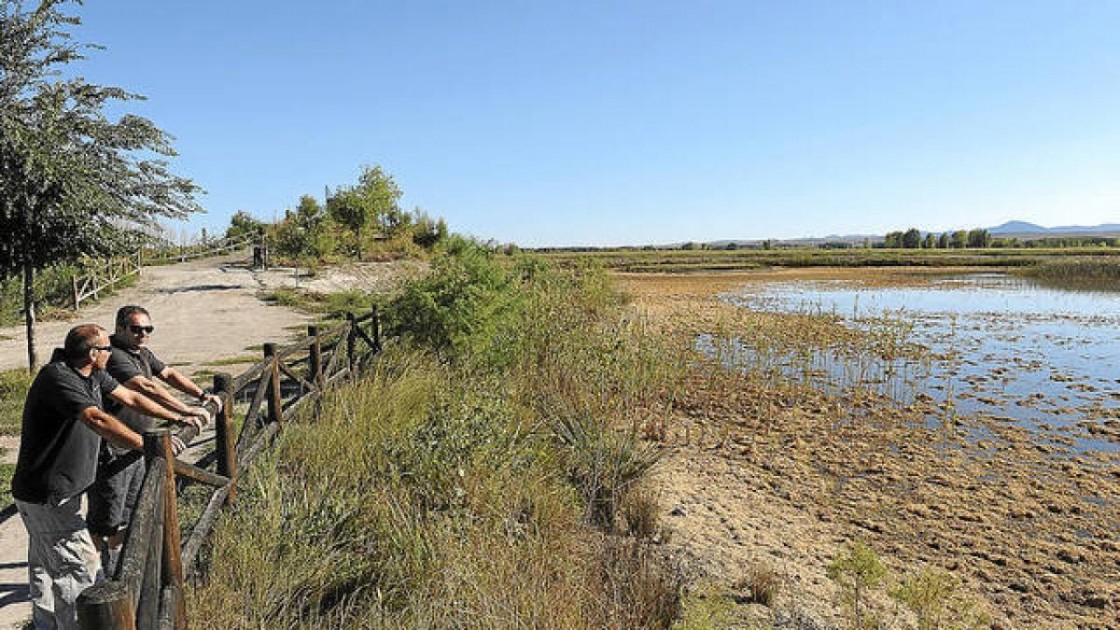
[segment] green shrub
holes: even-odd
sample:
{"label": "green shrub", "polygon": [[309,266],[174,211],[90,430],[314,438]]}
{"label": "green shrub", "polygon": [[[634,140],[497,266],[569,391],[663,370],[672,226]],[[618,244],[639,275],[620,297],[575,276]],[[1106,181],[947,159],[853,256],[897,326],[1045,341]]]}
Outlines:
{"label": "green shrub", "polygon": [[851,617],[852,627],[858,630],[876,627],[877,619],[869,610],[868,597],[870,592],[880,586],[887,574],[887,570],[875,552],[865,544],[857,541],[843,550],[827,568],[827,576],[839,585],[841,604]]}
{"label": "green shrub", "polygon": [[977,604],[962,593],[959,580],[948,572],[937,569],[927,569],[907,578],[890,592],[891,597],[906,606],[917,616],[918,630],[971,630],[988,626],[990,619],[977,609]]}

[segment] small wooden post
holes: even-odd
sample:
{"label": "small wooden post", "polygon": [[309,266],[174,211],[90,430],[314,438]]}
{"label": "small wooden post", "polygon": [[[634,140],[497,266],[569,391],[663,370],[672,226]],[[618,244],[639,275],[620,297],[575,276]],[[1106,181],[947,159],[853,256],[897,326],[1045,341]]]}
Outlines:
{"label": "small wooden post", "polygon": [[126,584],[116,581],[108,581],[87,589],[78,597],[77,606],[78,627],[83,630],[136,630],[135,612],[132,599]]}
{"label": "small wooden post", "polygon": [[371,307],[371,328],[374,345],[371,352],[376,353],[381,351],[382,345],[381,347],[380,326],[378,308],[375,302]]}
{"label": "small wooden post", "polygon": [[322,356],[322,350],[318,326],[313,325],[309,325],[307,329],[308,331],[308,336],[313,338],[312,344],[309,351],[310,374],[311,380],[321,391],[325,386],[325,378],[323,373]]}
{"label": "small wooden post", "polygon": [[352,313],[347,311],[346,316],[349,323],[349,327],[347,333],[347,353],[348,367],[350,372],[351,379],[356,366],[356,355],[355,355],[357,335],[357,327],[356,316]]}
{"label": "small wooden post", "polygon": [[236,482],[238,471],[238,467],[235,438],[232,423],[232,415],[233,398],[230,391],[231,375],[227,373],[216,373],[214,377],[214,392],[221,400],[221,409],[217,414],[215,420],[217,467],[217,473],[230,479],[229,490],[226,500],[227,505],[234,503],[236,498]]}
{"label": "small wooden post", "polygon": [[152,522],[153,531],[149,539],[140,590],[137,594],[136,614],[137,624],[140,628],[146,628],[154,625],[159,616],[160,596],[163,580],[162,569],[166,511],[165,506],[161,505],[157,509]]}
{"label": "small wooden post", "polygon": [[[145,458],[149,463],[157,457],[163,459],[166,471],[164,494],[162,569],[162,585],[176,587],[179,593],[183,593],[183,569],[181,559],[181,547],[173,462],[174,456],[171,439],[171,433],[167,428],[144,433],[144,448]],[[179,614],[174,626],[178,629],[186,628],[185,608],[180,601]]]}
{"label": "small wooden post", "polygon": [[76,275],[71,276],[71,281],[72,293],[74,309],[75,311],[79,310],[80,306],[80,297],[78,280]]}
{"label": "small wooden post", "polygon": [[271,357],[269,389],[267,397],[268,409],[268,421],[278,423],[282,421],[282,400],[280,386],[280,379],[279,360],[276,356],[277,352],[277,347],[275,343],[266,343],[263,347],[265,357]]}

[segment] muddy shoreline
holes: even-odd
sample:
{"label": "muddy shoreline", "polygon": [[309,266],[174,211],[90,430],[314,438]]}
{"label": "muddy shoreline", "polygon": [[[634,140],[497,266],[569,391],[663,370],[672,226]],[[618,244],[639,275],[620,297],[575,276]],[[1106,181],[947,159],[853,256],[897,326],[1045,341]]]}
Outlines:
{"label": "muddy shoreline", "polygon": [[[660,474],[663,520],[671,530],[668,544],[703,578],[731,589],[754,564],[765,563],[783,576],[782,596],[768,611],[753,603],[736,611],[744,624],[800,610],[826,627],[843,625],[835,585],[825,576],[827,565],[846,544],[859,540],[875,549],[896,579],[931,566],[949,571],[962,582],[961,591],[987,612],[995,628],[1115,628],[1120,626],[1120,467],[1115,453],[1063,452],[1060,445],[1039,443],[1035,435],[1000,417],[962,417],[930,427],[922,401],[905,409],[874,399],[850,400],[734,374],[714,374],[688,383],[664,442],[671,452]],[[621,286],[632,295],[635,312],[657,328],[685,340],[699,334],[722,334],[745,326],[789,328],[781,316],[754,313],[730,305],[715,296],[747,283],[789,278],[855,278],[874,283],[913,282],[938,270],[891,270],[814,269],[725,274],[654,275],[618,274]],[[885,627],[912,627],[913,620],[883,598],[881,614]],[[967,439],[978,428],[990,437],[984,440]]]}

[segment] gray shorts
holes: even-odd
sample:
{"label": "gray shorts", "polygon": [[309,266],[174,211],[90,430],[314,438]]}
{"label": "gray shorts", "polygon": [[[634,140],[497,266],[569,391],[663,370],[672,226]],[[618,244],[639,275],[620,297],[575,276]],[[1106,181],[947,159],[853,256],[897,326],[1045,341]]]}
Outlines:
{"label": "gray shorts", "polygon": [[99,536],[112,536],[127,527],[133,511],[138,500],[145,472],[144,459],[138,452],[129,452],[122,455],[115,455],[106,448],[102,448],[95,483],[87,490],[88,508],[86,521],[91,532]]}

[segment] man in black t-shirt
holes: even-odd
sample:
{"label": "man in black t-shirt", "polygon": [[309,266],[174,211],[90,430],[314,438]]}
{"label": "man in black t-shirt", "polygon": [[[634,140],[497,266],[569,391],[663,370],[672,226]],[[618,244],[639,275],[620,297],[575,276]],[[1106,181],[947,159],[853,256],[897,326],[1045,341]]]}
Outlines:
{"label": "man in black t-shirt", "polygon": [[[115,332],[110,338],[112,352],[105,369],[108,374],[127,388],[139,392],[158,404],[181,415],[196,417],[202,427],[209,422],[209,413],[202,407],[190,407],[174,396],[153,378],[159,378],[204,404],[213,400],[220,407],[220,398],[209,394],[184,375],[160,361],[145,344],[154,330],[147,309],[130,304],[117,311]],[[132,453],[108,443],[102,443],[96,481],[88,492],[88,506],[87,523],[102,556],[104,570],[110,576],[115,570],[120,547],[134,507],[138,499],[144,473],[143,461]],[[153,420],[110,400],[105,408],[136,432],[152,429]]]}
{"label": "man in black t-shirt", "polygon": [[100,441],[104,438],[125,448],[140,449],[143,444],[141,436],[102,408],[106,397],[162,419],[181,422],[188,420],[123,387],[103,371],[111,351],[107,331],[90,323],[69,330],[60,359],[42,367],[29,389],[23,412],[20,448],[11,491],[29,535],[28,567],[35,628],[76,628],[75,602],[79,594],[102,577],[99,558],[80,512],[80,495],[94,480]]}

